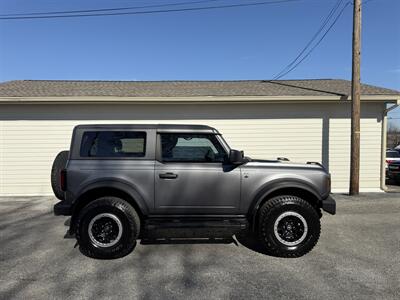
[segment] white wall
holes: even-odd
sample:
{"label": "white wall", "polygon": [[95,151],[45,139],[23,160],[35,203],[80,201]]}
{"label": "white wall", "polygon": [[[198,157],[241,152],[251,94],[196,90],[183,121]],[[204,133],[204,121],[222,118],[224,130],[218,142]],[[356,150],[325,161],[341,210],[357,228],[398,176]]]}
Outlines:
{"label": "white wall", "polygon": [[[69,148],[72,130],[76,124],[99,123],[189,123],[206,124],[218,128],[232,148],[243,149],[247,155],[259,158],[275,158],[282,155],[293,161],[321,161],[328,167],[333,179],[332,186],[335,191],[344,191],[348,188],[349,174],[350,121],[349,116],[350,107],[348,103],[327,104],[238,104],[138,105],[0,105],[0,195],[40,195],[51,194],[50,179],[51,164],[56,154],[60,151]],[[380,188],[380,165],[381,121],[380,116],[384,105],[369,103],[362,106],[361,137],[361,188],[366,191]]]}

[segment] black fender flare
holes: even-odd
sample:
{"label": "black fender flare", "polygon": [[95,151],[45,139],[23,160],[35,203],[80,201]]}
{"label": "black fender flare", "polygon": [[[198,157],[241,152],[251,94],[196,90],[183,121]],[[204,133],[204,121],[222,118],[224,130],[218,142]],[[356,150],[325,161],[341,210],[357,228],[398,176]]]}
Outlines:
{"label": "black fender flare", "polygon": [[149,208],[145,201],[143,197],[136,187],[130,183],[122,179],[114,178],[106,178],[99,181],[90,182],[81,189],[79,191],[72,206],[72,215],[70,225],[70,229],[73,230],[78,213],[76,211],[79,206],[80,200],[84,195],[98,189],[107,188],[118,190],[129,196],[134,202],[139,210],[138,214],[147,215],[149,212]]}
{"label": "black fender flare", "polygon": [[278,179],[269,182],[263,185],[256,194],[252,201],[250,206],[248,212],[251,217],[253,226],[254,226],[255,222],[256,215],[259,208],[264,199],[268,198],[268,196],[280,189],[290,188],[294,188],[301,189],[312,194],[319,201],[323,200],[316,187],[306,181],[299,179]]}

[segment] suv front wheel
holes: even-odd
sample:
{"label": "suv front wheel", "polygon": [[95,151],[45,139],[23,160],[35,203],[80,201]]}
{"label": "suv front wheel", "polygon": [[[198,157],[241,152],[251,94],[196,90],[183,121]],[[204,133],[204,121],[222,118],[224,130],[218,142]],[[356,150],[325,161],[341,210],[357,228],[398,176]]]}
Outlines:
{"label": "suv front wheel", "polygon": [[310,204],[299,197],[287,195],[275,197],[269,200],[261,207],[259,221],[259,238],[269,254],[280,257],[299,257],[309,252],[316,244],[320,235],[320,219],[317,210]]}
{"label": "suv front wheel", "polygon": [[136,245],[136,240],[140,231],[140,220],[134,208],[127,202],[119,198],[113,197],[102,197],[90,203],[80,211],[77,223],[76,236],[81,250],[86,256],[97,258],[117,258],[122,257],[130,253]]}

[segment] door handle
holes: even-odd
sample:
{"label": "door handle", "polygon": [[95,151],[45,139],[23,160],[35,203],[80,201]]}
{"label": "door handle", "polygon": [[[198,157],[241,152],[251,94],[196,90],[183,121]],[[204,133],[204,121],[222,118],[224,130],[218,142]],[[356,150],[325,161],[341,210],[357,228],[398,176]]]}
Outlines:
{"label": "door handle", "polygon": [[175,179],[179,176],[178,175],[173,173],[167,172],[168,173],[159,174],[159,178],[164,179]]}

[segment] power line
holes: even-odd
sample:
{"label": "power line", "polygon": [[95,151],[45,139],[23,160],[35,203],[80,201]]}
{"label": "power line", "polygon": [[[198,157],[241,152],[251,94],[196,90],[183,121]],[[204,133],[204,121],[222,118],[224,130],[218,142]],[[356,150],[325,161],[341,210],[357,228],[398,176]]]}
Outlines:
{"label": "power line", "polygon": [[[364,5],[373,1],[378,1],[378,0],[363,0],[361,4]],[[384,0],[380,0],[379,1],[383,1]],[[396,1],[398,0],[394,0]]]}
{"label": "power line", "polygon": [[372,1],[376,1],[374,0],[365,0],[361,2],[363,3],[361,4],[366,4]]}
{"label": "power line", "polygon": [[14,14],[0,14],[0,17],[9,17],[24,16],[47,15],[63,14],[82,13],[97,12],[118,11],[138,9],[152,8],[161,7],[180,6],[185,5],[200,4],[213,2],[224,1],[226,0],[203,0],[201,1],[179,2],[174,3],[160,4],[140,6],[121,7],[111,8],[92,9],[82,10],[57,11],[47,12],[22,13]]}
{"label": "power line", "polygon": [[282,74],[286,72],[292,66],[296,63],[296,62],[304,53],[312,43],[318,36],[326,26],[329,22],[340,6],[344,0],[338,0],[331,10],[330,11],[328,15],[325,19],[320,27],[310,40],[302,50],[289,64],[273,77],[273,79],[277,79]]}
{"label": "power line", "polygon": [[[307,53],[305,57],[292,68],[291,69],[290,68],[301,56],[305,51],[312,43],[315,39],[321,32],[329,22],[332,17],[337,10],[340,6],[342,4],[343,0],[339,0],[336,4],[332,9],[323,23],[320,28],[314,35],[312,38],[306,45],[303,49],[297,56],[294,60],[278,73],[273,77],[273,81],[281,78],[286,75],[293,70],[303,61],[304,61],[319,44],[319,43],[323,40],[318,41],[317,45],[313,47],[309,53]],[[324,35],[322,38],[323,39],[325,36],[337,21],[337,20],[343,12],[346,7],[351,4],[352,4],[352,2],[348,2],[343,8],[340,12],[332,25]],[[372,1],[377,1],[375,0],[364,0],[361,4],[366,4]],[[287,71],[289,69],[291,70]]]}
{"label": "power line", "polygon": [[352,3],[348,2],[347,2],[345,6],[341,9],[339,13],[336,17],[333,22],[314,46],[308,51],[304,57],[288,70],[274,79],[275,80],[279,79],[285,76],[292,71],[299,65],[308,57],[311,55],[311,54],[315,49],[324,39],[331,30],[333,27],[337,22],[343,13],[346,8]]}
{"label": "power line", "polygon": [[208,10],[228,8],[248,7],[275,4],[294,2],[305,1],[303,0],[276,0],[274,1],[266,1],[250,3],[242,4],[236,4],[213,6],[209,6],[189,8],[168,9],[162,10],[137,11],[131,12],[102,13],[98,14],[81,14],[59,15],[21,16],[14,16],[0,17],[0,20],[14,20],[37,19],[50,19],[63,18],[86,17],[108,16],[127,15],[139,15],[143,14],[166,13],[174,12],[195,11]]}

